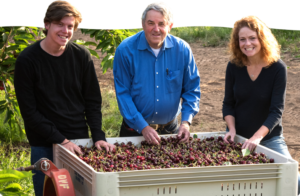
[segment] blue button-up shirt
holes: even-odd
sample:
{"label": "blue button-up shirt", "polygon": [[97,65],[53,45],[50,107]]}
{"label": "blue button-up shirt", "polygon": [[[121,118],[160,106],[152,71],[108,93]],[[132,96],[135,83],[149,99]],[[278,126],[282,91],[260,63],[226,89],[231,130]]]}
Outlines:
{"label": "blue button-up shirt", "polygon": [[[181,120],[191,122],[194,115],[198,113],[199,109],[200,93],[200,76],[191,50],[188,44],[184,41],[171,35],[167,35],[157,57],[155,56],[146,39],[143,30],[135,35],[124,40],[118,47],[115,54],[113,70],[116,94],[120,112],[128,126],[141,133],[142,129],[151,124],[165,124],[172,120],[182,111],[182,116]],[[182,97],[182,108],[180,99]]]}

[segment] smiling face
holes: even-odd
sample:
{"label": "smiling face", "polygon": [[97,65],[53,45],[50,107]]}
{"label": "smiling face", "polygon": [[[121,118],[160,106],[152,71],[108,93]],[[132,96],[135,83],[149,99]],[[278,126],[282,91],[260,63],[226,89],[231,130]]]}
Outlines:
{"label": "smiling face", "polygon": [[244,27],[240,29],[239,34],[239,45],[241,50],[248,58],[259,57],[260,57],[261,45],[259,41],[258,36],[256,32],[247,27]]}
{"label": "smiling face", "polygon": [[170,31],[172,27],[173,23],[168,23],[167,19],[159,12],[154,10],[151,10],[147,12],[145,20],[142,24],[145,35],[150,47],[157,49],[161,47],[167,35]]}
{"label": "smiling face", "polygon": [[53,47],[58,48],[65,47],[68,42],[72,38],[74,30],[75,22],[75,18],[72,16],[64,16],[60,21],[56,22],[47,23],[46,22],[45,27],[48,31],[46,39],[50,42]]}

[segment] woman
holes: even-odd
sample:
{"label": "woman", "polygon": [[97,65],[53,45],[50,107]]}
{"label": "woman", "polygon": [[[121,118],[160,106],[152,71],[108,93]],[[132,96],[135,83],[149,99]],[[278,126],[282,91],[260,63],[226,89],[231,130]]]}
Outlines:
{"label": "woman", "polygon": [[[227,125],[227,132],[224,138],[226,143],[230,138],[232,141],[237,133],[247,139],[241,148],[248,148],[251,152],[259,144],[260,144],[291,158],[289,151],[283,137],[282,116],[284,106],[287,77],[287,67],[284,62],[280,59],[280,47],[270,30],[261,20],[254,16],[248,16],[236,22],[232,31],[230,43],[231,60],[228,64],[226,72],[225,93],[223,104],[223,116]],[[299,186],[299,175],[298,177],[298,188]]]}

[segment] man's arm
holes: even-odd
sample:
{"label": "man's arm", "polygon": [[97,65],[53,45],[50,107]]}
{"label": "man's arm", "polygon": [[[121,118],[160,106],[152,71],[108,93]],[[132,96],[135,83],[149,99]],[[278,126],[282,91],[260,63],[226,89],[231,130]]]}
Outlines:
{"label": "man's arm", "polygon": [[189,131],[189,127],[191,123],[193,118],[199,111],[200,91],[200,78],[198,70],[191,50],[190,47],[186,47],[184,51],[185,59],[185,66],[183,80],[183,85],[182,92],[181,96],[183,100],[182,103],[182,116],[181,120],[182,122],[179,129],[178,136],[184,138],[180,141],[182,142],[187,142],[190,134]]}
{"label": "man's arm", "polygon": [[54,124],[42,115],[37,109],[35,95],[34,87],[35,79],[35,73],[33,68],[28,61],[19,56],[16,62],[15,68],[14,85],[17,98],[22,116],[26,125],[36,134],[45,139],[46,143],[62,143],[66,138],[59,131]]}
{"label": "man's arm", "polygon": [[142,131],[148,124],[145,120],[141,114],[137,109],[133,101],[131,96],[130,91],[132,80],[132,67],[130,67],[130,63],[126,56],[122,55],[127,52],[124,51],[120,51],[123,49],[117,48],[115,55],[114,62],[113,71],[114,75],[114,79],[116,94],[117,99],[120,112],[126,122],[130,128],[132,128],[138,132],[139,133],[143,132]]}

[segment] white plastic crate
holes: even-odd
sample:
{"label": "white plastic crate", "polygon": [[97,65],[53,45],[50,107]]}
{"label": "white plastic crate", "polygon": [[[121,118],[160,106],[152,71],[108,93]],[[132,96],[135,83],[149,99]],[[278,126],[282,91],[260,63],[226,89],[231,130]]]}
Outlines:
{"label": "white plastic crate", "polygon": [[[75,187],[76,196],[175,196],[295,196],[297,191],[298,162],[292,159],[289,159],[278,153],[262,146],[257,146],[256,151],[265,153],[269,157],[275,159],[275,163],[263,164],[241,165],[219,166],[214,166],[191,168],[179,168],[116,172],[97,172],[90,166],[60,145],[54,145],[54,162],[58,168],[65,168],[69,171]],[[124,137],[122,138],[107,138],[108,143],[122,142],[126,142],[130,141],[138,145],[145,138],[141,137]],[[191,136],[197,134],[198,138],[202,138],[214,136],[224,136],[226,132],[211,132],[209,133],[191,133]],[[93,143],[91,139],[80,139],[71,141],[79,145],[91,147]],[[235,139],[236,142],[242,142],[246,139],[238,135]]]}

